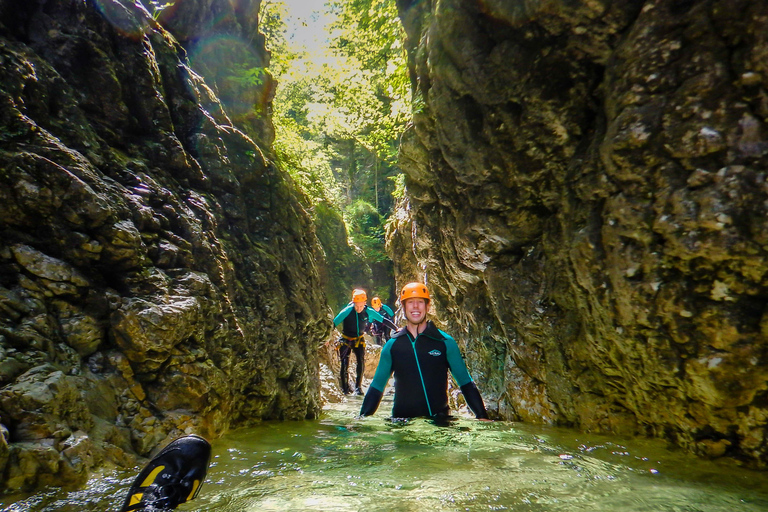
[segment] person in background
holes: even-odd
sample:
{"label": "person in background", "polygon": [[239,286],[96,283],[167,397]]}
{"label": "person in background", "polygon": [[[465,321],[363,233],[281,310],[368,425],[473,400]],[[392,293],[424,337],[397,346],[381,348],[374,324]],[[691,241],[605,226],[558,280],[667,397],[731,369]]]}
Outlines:
{"label": "person in background", "polygon": [[365,362],[365,342],[364,335],[371,320],[389,324],[390,328],[397,328],[390,320],[386,319],[378,312],[367,305],[367,293],[361,289],[354,289],[352,295],[352,301],[336,315],[333,322],[335,327],[341,331],[341,337],[338,341],[339,356],[341,364],[340,375],[340,382],[343,394],[351,393],[348,377],[348,370],[350,355],[353,351],[356,359],[356,378],[354,391],[356,395],[364,395],[361,388]]}
{"label": "person in background", "polygon": [[[383,343],[390,338],[391,329],[383,323],[375,320],[373,320],[370,325],[370,334],[374,336],[377,345],[383,345]],[[381,299],[377,296],[371,299],[371,307],[387,319],[394,322],[394,313],[388,305],[382,303]]]}
{"label": "person in background", "polygon": [[392,338],[383,347],[377,369],[363,401],[359,416],[369,416],[375,413],[381,401],[385,387],[394,372],[395,390],[392,418],[406,418],[426,416],[434,418],[449,416],[449,410],[447,389],[449,369],[461,390],[469,407],[478,419],[489,420],[481,395],[467,369],[455,340],[427,319],[430,303],[430,295],[426,285],[415,282],[406,284],[402,289],[400,297],[406,320],[406,326],[393,334]]}

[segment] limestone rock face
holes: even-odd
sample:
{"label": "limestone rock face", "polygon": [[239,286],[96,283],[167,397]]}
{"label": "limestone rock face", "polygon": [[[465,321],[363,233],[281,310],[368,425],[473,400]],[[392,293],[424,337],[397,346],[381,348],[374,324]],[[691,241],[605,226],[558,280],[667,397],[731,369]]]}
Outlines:
{"label": "limestone rock face", "polygon": [[576,426],[585,430],[665,437],[689,450],[707,456],[732,455],[760,468],[768,465],[768,308],[768,184],[768,3],[743,0],[650,0],[525,2],[509,0],[398,2],[406,30],[414,90],[414,123],[403,138],[401,163],[407,174],[408,198],[388,236],[399,280],[425,279],[432,289],[439,318],[460,341],[490,408],[501,418]]}
{"label": "limestone rock face", "polygon": [[[190,65],[185,48],[138,3],[128,0],[0,0],[0,301],[0,486],[14,490],[82,483],[92,468],[102,464],[131,465],[177,435],[194,432],[212,439],[232,427],[268,418],[299,419],[316,416],[320,409],[317,348],[332,329],[317,267],[323,261],[310,220],[298,202],[293,187],[265,156],[260,146],[235,126],[209,84]],[[231,12],[231,18],[253,31],[258,4],[211,0],[197,2],[201,12]],[[263,45],[255,38],[251,49],[266,62]],[[190,41],[198,27],[185,21],[185,38]],[[261,127],[272,126],[265,116]],[[191,10],[195,1],[182,2]]]}
{"label": "limestone rock face", "polygon": [[[269,56],[264,50],[265,37],[258,30],[258,16],[261,0],[176,0],[168,3],[154,16],[168,30],[185,49],[191,66],[204,77],[208,84],[215,87],[218,97],[232,121],[263,144],[264,149],[269,149],[274,139],[274,130],[269,113],[277,84],[267,70]],[[152,8],[153,0],[140,0],[148,8]]]}

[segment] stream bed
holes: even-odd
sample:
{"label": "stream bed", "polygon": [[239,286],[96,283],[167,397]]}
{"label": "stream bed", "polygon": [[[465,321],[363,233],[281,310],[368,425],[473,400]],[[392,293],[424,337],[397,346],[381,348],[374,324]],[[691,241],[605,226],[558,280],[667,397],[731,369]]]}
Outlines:
{"label": "stream bed", "polygon": [[[213,442],[213,455],[207,478],[197,499],[176,509],[186,511],[248,512],[265,511],[462,511],[577,512],[768,512],[768,472],[748,471],[727,460],[707,461],[670,448],[661,440],[621,438],[581,433],[573,430],[508,422],[480,422],[464,415],[440,426],[425,418],[393,423],[386,417],[392,402],[386,395],[376,416],[356,419],[362,397],[354,397],[341,404],[329,404],[319,420],[296,422],[266,422],[256,427],[234,431]],[[34,512],[117,511],[136,472],[109,472],[93,476],[83,489],[69,492],[57,489],[26,496],[0,496],[0,512]]]}

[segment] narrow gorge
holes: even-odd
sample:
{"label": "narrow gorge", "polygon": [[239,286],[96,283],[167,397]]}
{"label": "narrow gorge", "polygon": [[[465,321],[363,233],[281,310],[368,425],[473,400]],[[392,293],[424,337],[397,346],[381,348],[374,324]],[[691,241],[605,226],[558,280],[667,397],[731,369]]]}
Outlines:
{"label": "narrow gorge", "polygon": [[[752,469],[768,465],[768,4],[754,0],[396,0],[406,33],[414,120],[402,137],[399,159],[407,189],[386,235],[397,282],[424,281],[431,287],[437,322],[457,339],[493,419],[573,427],[584,431],[657,437],[705,458],[732,457]],[[157,12],[147,0],[0,0],[0,488],[12,491],[80,485],[99,467],[128,468],[181,434],[194,432],[214,439],[228,431],[268,419],[299,420],[318,417],[322,409],[319,348],[332,337],[327,254],[291,177],[274,163],[271,103],[276,88],[258,19],[261,0],[180,0]],[[228,75],[228,60],[265,71],[254,83],[242,84]]]}

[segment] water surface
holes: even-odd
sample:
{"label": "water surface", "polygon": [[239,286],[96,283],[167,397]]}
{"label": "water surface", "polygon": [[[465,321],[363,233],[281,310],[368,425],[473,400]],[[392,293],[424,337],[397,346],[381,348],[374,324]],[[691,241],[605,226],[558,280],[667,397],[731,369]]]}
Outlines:
{"label": "water surface", "polygon": [[[623,512],[768,512],[768,473],[745,470],[730,463],[703,460],[668,448],[660,440],[626,439],[580,433],[576,431],[506,422],[480,422],[465,416],[442,426],[425,419],[394,423],[385,418],[392,404],[386,396],[376,416],[356,420],[361,398],[354,398],[343,404],[329,405],[320,420],[300,422],[266,422],[258,427],[236,431],[214,441],[212,463],[199,497],[177,510],[233,512],[268,511],[481,511],[512,510],[522,512],[556,511]],[[135,473],[113,472],[92,478],[84,489],[73,493],[57,490],[9,500],[0,498],[0,511],[110,511],[119,508]]]}

